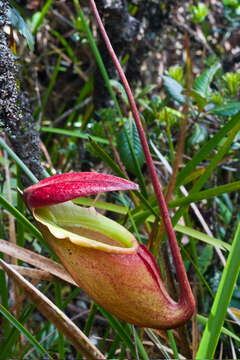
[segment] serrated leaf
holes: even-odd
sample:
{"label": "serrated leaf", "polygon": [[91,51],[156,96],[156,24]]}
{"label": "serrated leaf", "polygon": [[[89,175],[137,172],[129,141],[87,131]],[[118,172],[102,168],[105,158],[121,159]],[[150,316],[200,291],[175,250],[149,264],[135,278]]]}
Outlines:
{"label": "serrated leaf", "polygon": [[237,114],[240,110],[240,102],[228,102],[230,103],[225,103],[227,104],[217,106],[210,110],[209,109],[209,113],[212,113],[218,115],[227,116],[231,116]]}
{"label": "serrated leaf", "polygon": [[34,39],[32,35],[31,31],[28,25],[24,20],[19,12],[14,8],[9,7],[8,10],[8,19],[9,21],[12,25],[14,27],[26,38],[28,45],[31,51],[35,50],[34,49]]}
{"label": "serrated leaf", "polygon": [[[125,166],[131,173],[135,175],[137,174],[137,170],[135,166],[126,135],[124,129],[122,129],[118,137],[117,141],[118,145],[118,149],[121,160]],[[144,156],[140,139],[137,130],[135,123],[133,120],[129,120],[131,121],[126,122],[125,127],[130,140],[132,143],[134,152],[137,160],[141,169],[145,160]]]}
{"label": "serrated leaf", "polygon": [[125,104],[128,104],[128,98],[124,88],[122,84],[116,80],[115,79],[111,79],[110,82],[111,86],[118,92]]}
{"label": "serrated leaf", "polygon": [[199,77],[195,78],[193,88],[204,97],[207,97],[209,94],[209,88],[213,78],[218,69],[219,69],[220,65],[217,61],[215,64],[214,64],[208,69],[202,73]]}
{"label": "serrated leaf", "polygon": [[182,85],[179,83],[174,79],[168,76],[163,76],[163,82],[169,93],[172,98],[180,103],[182,103],[186,101],[185,97],[182,93],[183,89]]}

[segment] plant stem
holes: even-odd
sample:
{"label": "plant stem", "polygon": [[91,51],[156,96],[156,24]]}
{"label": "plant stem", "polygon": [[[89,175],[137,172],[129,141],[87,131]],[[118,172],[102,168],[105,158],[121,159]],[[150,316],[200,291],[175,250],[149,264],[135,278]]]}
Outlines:
{"label": "plant stem", "polygon": [[121,79],[127,95],[139,135],[142,145],[151,180],[153,185],[156,196],[168,238],[175,266],[180,287],[180,302],[187,302],[192,308],[194,305],[194,300],[181,256],[174,231],[171,222],[168,211],[162,191],[155,169],[144,131],[138,112],[134,98],[123,70],[113,49],[98,12],[94,0],[90,0],[91,7],[108,50]]}

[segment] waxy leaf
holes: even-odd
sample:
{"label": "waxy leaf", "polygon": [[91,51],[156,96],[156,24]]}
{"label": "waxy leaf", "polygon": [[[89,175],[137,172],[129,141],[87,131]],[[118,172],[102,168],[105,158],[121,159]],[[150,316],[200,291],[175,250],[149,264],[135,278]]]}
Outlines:
{"label": "waxy leaf", "polygon": [[130,181],[117,177],[111,175],[98,173],[83,172],[81,173],[69,173],[57,175],[43,180],[36,184],[27,188],[23,194],[24,200],[29,207],[34,207],[35,208],[52,205],[68,201],[81,196],[87,196],[92,194],[96,194],[100,192],[123,190],[138,190],[138,185]]}
{"label": "waxy leaf", "polygon": [[18,11],[17,9],[9,7],[8,10],[8,19],[11,24],[26,38],[28,45],[31,51],[35,50],[34,49],[34,39],[30,29],[28,25],[24,20],[21,15]]}
{"label": "waxy leaf", "polygon": [[163,82],[169,93],[173,98],[175,100],[179,102],[180,103],[184,103],[186,100],[185,96],[182,94],[183,88],[181,84],[179,82],[172,78],[168,76],[163,76]]}
{"label": "waxy leaf", "polygon": [[210,68],[205,71],[199,76],[195,79],[194,84],[194,90],[195,90],[201,95],[204,97],[208,97],[210,93],[210,85],[212,81],[214,76],[219,68],[220,68],[220,64],[217,62],[210,67]]}
{"label": "waxy leaf", "polygon": [[236,101],[237,102],[230,102],[222,105],[216,106],[213,109],[209,110],[209,112],[217,115],[226,116],[231,116],[237,114],[240,110],[240,102]]}

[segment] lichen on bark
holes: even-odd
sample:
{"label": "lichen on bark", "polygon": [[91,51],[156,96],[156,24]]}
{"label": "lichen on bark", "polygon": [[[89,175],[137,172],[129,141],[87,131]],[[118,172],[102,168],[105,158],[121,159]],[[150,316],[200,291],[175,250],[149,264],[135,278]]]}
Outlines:
{"label": "lichen on bark", "polygon": [[[41,179],[43,176],[43,171],[40,160],[41,156],[40,145],[40,138],[31,112],[29,100],[27,94],[20,89],[17,80],[19,76],[19,65],[16,64],[15,56],[14,55],[8,46],[7,39],[4,28],[8,21],[7,16],[7,10],[10,2],[6,1],[0,1],[0,127],[6,134],[15,152],[34,174],[37,178]],[[29,181],[25,176],[22,179],[24,185],[29,185]]]}

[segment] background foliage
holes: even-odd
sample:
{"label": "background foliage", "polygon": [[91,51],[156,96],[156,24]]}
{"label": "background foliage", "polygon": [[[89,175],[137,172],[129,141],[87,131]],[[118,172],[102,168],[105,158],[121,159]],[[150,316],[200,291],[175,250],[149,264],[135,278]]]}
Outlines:
{"label": "background foliage", "polygon": [[[60,266],[32,222],[31,216],[24,206],[20,192],[23,187],[47,175],[70,171],[102,171],[129,178],[139,183],[141,191],[138,195],[105,194],[94,203],[96,207],[122,223],[152,250],[163,272],[169,292],[176,298],[177,286],[165,236],[158,228],[156,202],[149,179],[140,141],[130,110],[127,97],[97,29],[87,1],[11,1],[3,29],[6,43],[11,52],[13,64],[5,78],[13,81],[17,92],[23,95],[23,101],[18,100],[17,116],[23,118],[12,131],[2,84],[1,99],[1,148],[0,169],[2,194],[0,198],[0,244],[1,258],[5,260],[0,271],[1,318],[0,343],[0,359],[24,359],[49,358],[69,359],[94,358],[124,359],[195,358],[239,358],[240,281],[238,277],[239,269],[239,190],[240,106],[239,95],[240,73],[239,27],[240,5],[238,0],[211,0],[207,2],[139,1],[102,1],[97,4],[114,48],[131,84],[161,183],[164,189],[188,274],[197,302],[197,310],[191,322],[182,328],[169,332],[138,329],[121,322],[96,305],[75,285]],[[24,147],[25,142],[38,144],[35,138],[40,135],[39,146]],[[92,199],[77,199],[78,203],[89,206]],[[33,152],[41,150],[41,159]],[[26,284],[20,274],[29,280]]]}

